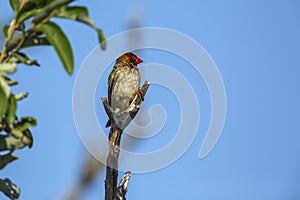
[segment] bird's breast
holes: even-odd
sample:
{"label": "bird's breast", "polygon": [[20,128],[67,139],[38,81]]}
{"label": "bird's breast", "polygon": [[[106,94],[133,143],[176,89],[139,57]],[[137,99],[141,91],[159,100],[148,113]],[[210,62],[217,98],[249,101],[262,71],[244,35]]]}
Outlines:
{"label": "bird's breast", "polygon": [[123,111],[127,109],[134,97],[139,87],[140,81],[140,77],[139,73],[137,69],[130,69],[126,71],[123,71],[123,73],[120,73],[118,77],[112,90],[111,99],[111,105],[114,110],[120,109],[120,111]]}

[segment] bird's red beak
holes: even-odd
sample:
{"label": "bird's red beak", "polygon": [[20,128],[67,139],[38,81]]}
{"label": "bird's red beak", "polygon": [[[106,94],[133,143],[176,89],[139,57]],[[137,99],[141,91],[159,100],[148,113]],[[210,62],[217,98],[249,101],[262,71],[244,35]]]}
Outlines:
{"label": "bird's red beak", "polygon": [[136,63],[138,64],[143,62],[143,60],[139,58],[136,58]]}

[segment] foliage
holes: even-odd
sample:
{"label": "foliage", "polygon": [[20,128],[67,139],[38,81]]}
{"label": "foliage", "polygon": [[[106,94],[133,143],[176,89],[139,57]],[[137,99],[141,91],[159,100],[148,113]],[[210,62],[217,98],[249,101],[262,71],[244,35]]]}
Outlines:
{"label": "foliage", "polygon": [[[88,10],[86,7],[69,5],[75,0],[10,0],[10,5],[14,13],[14,17],[9,25],[3,26],[3,33],[5,37],[5,43],[0,56],[0,153],[0,169],[2,169],[8,164],[18,159],[13,153],[15,150],[27,147],[31,148],[33,144],[33,138],[29,127],[37,126],[37,120],[31,116],[18,117],[16,113],[19,101],[27,97],[27,93],[14,94],[10,88],[18,84],[18,80],[13,80],[9,77],[16,71],[17,64],[21,63],[30,66],[39,66],[39,63],[25,54],[22,50],[29,47],[33,47],[43,45],[53,46],[66,72],[71,75],[74,69],[74,59],[71,45],[67,37],[59,25],[50,20],[55,17],[69,19],[86,24],[96,30],[101,48],[105,49],[105,37],[101,29],[97,28],[95,24],[88,14]],[[5,195],[11,199],[18,199],[20,192],[16,185],[11,182],[8,178],[0,179],[0,189]]]}

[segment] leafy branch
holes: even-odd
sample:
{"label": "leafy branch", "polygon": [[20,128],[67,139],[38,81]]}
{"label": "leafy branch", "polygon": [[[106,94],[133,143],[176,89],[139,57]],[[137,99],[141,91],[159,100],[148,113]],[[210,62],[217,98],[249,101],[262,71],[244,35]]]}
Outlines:
{"label": "leafy branch", "polygon": [[[98,28],[94,22],[89,16],[87,8],[82,6],[73,6],[69,5],[75,0],[10,0],[10,5],[14,13],[14,17],[9,25],[3,26],[3,33],[5,37],[5,41],[0,56],[0,153],[0,169],[2,169],[8,164],[19,158],[13,154],[15,150],[27,147],[31,148],[33,144],[33,138],[29,127],[37,126],[37,120],[31,116],[25,116],[21,117],[17,116],[17,110],[18,102],[28,96],[28,93],[24,92],[15,95],[10,88],[18,84],[18,81],[10,78],[11,74],[16,73],[17,64],[23,64],[29,66],[40,66],[36,59],[32,59],[23,52],[25,48],[43,45],[53,46],[66,72],[70,75],[74,72],[74,58],[71,45],[68,38],[59,25],[52,21],[53,18],[63,18],[86,24],[93,28],[97,33],[99,42],[103,50],[106,46],[105,37],[101,29]],[[0,189],[5,195],[11,199],[19,199],[20,192],[16,185],[11,182],[8,178],[0,179]]]}

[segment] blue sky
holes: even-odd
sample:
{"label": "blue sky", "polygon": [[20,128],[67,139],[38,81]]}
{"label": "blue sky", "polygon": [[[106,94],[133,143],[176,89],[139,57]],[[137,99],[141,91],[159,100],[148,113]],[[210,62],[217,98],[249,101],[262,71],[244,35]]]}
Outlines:
{"label": "blue sky", "polygon": [[[164,52],[150,51],[142,52],[144,63],[161,63],[172,67],[190,79],[191,85],[201,91],[197,96],[200,102],[201,118],[196,138],[191,146],[180,159],[168,167],[151,173],[133,174],[129,184],[128,199],[203,199],[208,200],[231,199],[247,199],[295,200],[300,199],[299,187],[300,183],[300,129],[299,125],[300,101],[299,85],[300,63],[299,57],[300,47],[300,2],[295,0],[279,1],[180,1],[164,2],[156,0],[150,1],[80,1],[74,3],[88,6],[90,15],[109,37],[126,29],[131,16],[138,17],[142,26],[150,26],[168,28],[184,33],[195,40],[205,48],[218,67],[223,79],[227,96],[227,115],[222,135],[212,152],[203,160],[198,160],[198,152],[208,126],[210,115],[210,103],[209,94],[201,77],[194,78],[192,69],[183,61]],[[19,67],[14,77],[18,79],[20,84],[14,91],[29,91],[29,98],[21,102],[17,112],[21,115],[32,115],[38,118],[38,126],[32,130],[34,137],[34,145],[32,149],[26,149],[15,152],[20,158],[0,172],[1,177],[10,177],[21,189],[21,199],[57,199],[72,189],[78,179],[87,154],[76,131],[72,111],[72,92],[76,74],[83,60],[96,45],[96,33],[84,25],[58,20],[71,41],[75,56],[75,74],[70,77],[65,73],[53,49],[48,47],[26,50],[32,57],[37,58],[43,67],[37,68]],[[162,132],[148,140],[137,141],[137,145],[131,148],[137,152],[146,152],[162,146],[168,142],[174,135],[179,113],[176,100],[171,93],[158,86],[152,86],[147,95],[145,107],[155,104],[162,104],[169,115]],[[82,199],[90,200],[102,198],[104,187],[104,176],[100,174]],[[106,94],[106,76],[100,81],[96,95],[96,100]],[[103,112],[101,103],[96,101],[97,115],[100,120],[100,125],[104,126],[106,117]],[[0,21],[8,19],[8,2],[4,1],[0,9]]]}

